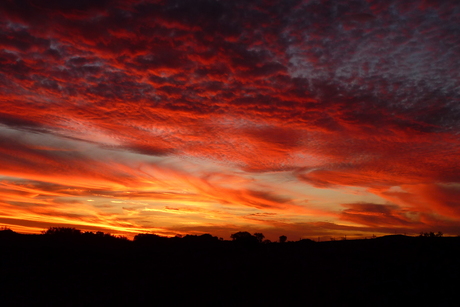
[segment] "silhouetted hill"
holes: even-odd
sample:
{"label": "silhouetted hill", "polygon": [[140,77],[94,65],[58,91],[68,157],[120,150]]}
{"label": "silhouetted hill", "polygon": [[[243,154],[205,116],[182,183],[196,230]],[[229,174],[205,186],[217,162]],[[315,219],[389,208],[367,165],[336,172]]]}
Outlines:
{"label": "silhouetted hill", "polygon": [[460,238],[421,238],[398,236],[389,236],[371,240],[349,240],[329,242],[314,242],[309,240],[281,243],[260,243],[240,244],[234,241],[222,241],[210,235],[164,238],[152,235],[141,235],[132,241],[101,234],[72,234],[66,239],[58,235],[24,235],[0,232],[0,272],[3,283],[0,292],[3,306],[155,306],[335,306],[410,306],[414,305],[431,306],[457,306],[457,289],[460,282]]}
{"label": "silhouetted hill", "polygon": [[0,230],[0,239],[1,239],[5,240],[10,239],[16,238],[21,235],[17,233],[10,229],[5,228]]}

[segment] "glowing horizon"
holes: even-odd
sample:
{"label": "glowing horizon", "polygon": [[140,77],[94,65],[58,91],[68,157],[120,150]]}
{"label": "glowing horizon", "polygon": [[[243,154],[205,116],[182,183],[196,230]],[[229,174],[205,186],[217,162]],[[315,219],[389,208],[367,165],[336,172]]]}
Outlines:
{"label": "glowing horizon", "polygon": [[25,1],[3,1],[0,8],[0,224],[21,232],[35,233],[52,226],[68,226],[86,230],[98,230],[131,236],[142,231],[164,235],[209,233],[226,238],[236,231],[261,232],[272,241],[285,234],[289,239],[346,236],[357,237],[398,233],[415,234],[428,231],[441,231],[447,235],[460,235],[460,51],[458,19],[460,7],[455,1],[385,1],[369,0],[347,1],[226,1],[210,0],[188,1],[125,0],[113,1]]}

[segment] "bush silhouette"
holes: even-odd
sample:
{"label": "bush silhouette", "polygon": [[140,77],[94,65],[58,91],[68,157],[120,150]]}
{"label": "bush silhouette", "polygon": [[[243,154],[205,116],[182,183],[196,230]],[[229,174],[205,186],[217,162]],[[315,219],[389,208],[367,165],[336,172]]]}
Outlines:
{"label": "bush silhouette", "polygon": [[430,238],[437,237],[442,237],[443,235],[443,233],[439,231],[439,232],[436,233],[432,232],[421,232],[419,236],[420,237],[432,237]]}
{"label": "bush silhouette", "polygon": [[50,227],[49,229],[43,232],[44,235],[48,235],[64,237],[74,237],[79,236],[82,234],[80,230],[75,228],[65,227]]}

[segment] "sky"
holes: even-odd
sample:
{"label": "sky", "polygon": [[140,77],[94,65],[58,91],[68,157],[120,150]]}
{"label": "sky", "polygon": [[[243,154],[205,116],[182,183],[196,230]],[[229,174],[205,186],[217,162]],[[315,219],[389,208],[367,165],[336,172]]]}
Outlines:
{"label": "sky", "polygon": [[308,238],[368,237],[395,233],[412,235],[428,231],[440,231],[447,235],[460,235],[460,3],[456,0],[340,0],[233,1],[215,0],[117,0],[5,0],[0,2],[0,224],[19,232],[34,233],[56,226],[131,236],[141,232],[167,236],[209,233],[227,239],[237,231],[261,232],[271,241],[285,234],[289,240]]}

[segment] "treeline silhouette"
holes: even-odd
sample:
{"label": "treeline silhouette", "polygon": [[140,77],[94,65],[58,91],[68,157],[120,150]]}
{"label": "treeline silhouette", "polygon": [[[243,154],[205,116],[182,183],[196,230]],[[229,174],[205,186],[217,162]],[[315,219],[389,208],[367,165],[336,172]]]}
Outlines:
{"label": "treeline silhouette", "polygon": [[223,240],[210,234],[177,236],[169,238],[151,234],[137,234],[133,240],[100,232],[84,232],[74,228],[51,228],[38,235],[24,235],[5,228],[0,233],[0,274],[3,284],[0,288],[0,305],[5,306],[234,306],[395,306],[409,305],[458,306],[457,291],[460,282],[460,238],[435,235],[412,237],[397,235],[380,237],[370,240],[348,240],[317,242],[310,240],[289,241],[283,234],[277,242],[269,242],[262,233],[237,232],[231,235],[231,240]]}

